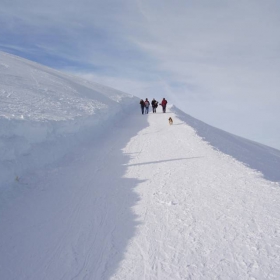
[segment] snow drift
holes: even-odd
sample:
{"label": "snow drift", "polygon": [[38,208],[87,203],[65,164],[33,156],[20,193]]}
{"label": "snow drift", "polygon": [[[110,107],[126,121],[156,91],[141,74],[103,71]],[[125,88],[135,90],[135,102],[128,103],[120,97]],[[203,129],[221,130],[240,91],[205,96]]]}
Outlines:
{"label": "snow drift", "polygon": [[138,98],[110,88],[61,73],[52,69],[12,55],[0,52],[0,97],[1,101],[0,106],[0,190],[5,188],[14,181],[19,179],[23,174],[45,166],[59,159],[76,145],[82,145],[83,141],[89,141],[101,133],[105,129],[109,122],[113,122],[116,115],[121,116],[124,110],[130,110],[131,104],[138,104]]}

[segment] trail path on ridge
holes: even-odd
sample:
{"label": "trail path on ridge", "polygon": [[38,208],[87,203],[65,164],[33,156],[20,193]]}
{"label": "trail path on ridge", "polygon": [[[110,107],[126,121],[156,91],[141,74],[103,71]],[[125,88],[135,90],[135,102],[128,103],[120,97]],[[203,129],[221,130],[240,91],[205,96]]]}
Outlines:
{"label": "trail path on ridge", "polygon": [[[127,177],[145,180],[136,187],[136,192],[141,198],[134,208],[139,224],[136,234],[130,242],[120,268],[113,279],[258,279],[274,279],[280,277],[280,217],[279,208],[280,190],[272,187],[270,183],[260,178],[258,173],[246,167],[241,163],[226,155],[215,150],[194,133],[193,129],[180,121],[171,112],[165,115],[159,113],[148,115],[149,126],[138,133],[128,144],[124,150],[126,153],[134,155],[128,164]],[[174,121],[174,126],[169,126],[167,120],[170,115]]]}
{"label": "trail path on ridge", "polygon": [[[280,279],[280,213],[279,209],[280,193],[279,187],[271,182],[265,180],[256,172],[229,156],[215,150],[198,136],[192,128],[178,119],[174,113],[168,111],[165,115],[160,112],[143,116],[137,113],[130,115],[124,120],[115,124],[114,128],[98,140],[78,149],[70,156],[43,173],[22,179],[22,194],[14,198],[2,209],[0,235],[0,279],[21,279],[25,280],[52,279],[115,279],[123,280],[142,279],[146,280],[195,279]],[[170,126],[168,120],[169,115],[174,119],[174,125]]]}

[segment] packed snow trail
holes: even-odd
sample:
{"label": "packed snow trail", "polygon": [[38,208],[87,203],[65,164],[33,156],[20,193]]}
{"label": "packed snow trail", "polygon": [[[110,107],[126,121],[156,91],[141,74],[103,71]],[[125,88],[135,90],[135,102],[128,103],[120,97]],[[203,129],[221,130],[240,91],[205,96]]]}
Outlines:
{"label": "packed snow trail", "polygon": [[[148,115],[149,126],[138,133],[125,147],[124,152],[133,155],[129,163],[126,174],[126,178],[137,178],[143,181],[135,189],[140,199],[133,209],[139,223],[137,227],[135,236],[131,239],[126,250],[125,256],[112,279],[256,279],[280,279],[280,210],[279,206],[280,192],[279,186],[261,178],[260,174],[246,167],[241,163],[226,155],[215,150],[195,134],[193,129],[178,119],[173,113],[164,114],[158,113]],[[170,115],[174,121],[174,126],[169,126],[168,121]]]}
{"label": "packed snow trail", "polygon": [[[145,115],[140,115],[140,110],[118,122],[112,129],[90,145],[78,148],[73,154],[50,167],[46,172],[22,179],[22,193],[9,201],[2,212],[0,234],[1,257],[0,262],[0,279],[22,279],[26,280],[51,279],[148,279],[276,279],[280,279],[280,210],[279,206],[280,192],[279,185],[263,179],[260,174],[232,158],[214,149],[197,135],[193,129],[170,112]],[[168,120],[169,115],[174,119],[174,125],[170,126]]]}

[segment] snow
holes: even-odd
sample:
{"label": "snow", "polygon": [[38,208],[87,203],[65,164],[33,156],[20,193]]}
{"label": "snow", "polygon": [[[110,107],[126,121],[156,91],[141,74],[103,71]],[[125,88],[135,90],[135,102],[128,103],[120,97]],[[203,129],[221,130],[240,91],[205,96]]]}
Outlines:
{"label": "snow", "polygon": [[[156,114],[141,115],[138,98],[100,85],[87,82],[8,54],[0,53],[1,94],[0,117],[0,173],[1,206],[0,211],[0,279],[190,279],[280,279],[280,245],[280,151],[236,136],[212,127],[193,118],[173,106],[169,106],[165,115],[159,109]],[[168,119],[171,115],[175,124],[169,126]]]}
{"label": "snow", "polygon": [[10,183],[27,172],[38,168],[42,168],[62,157],[77,145],[82,145],[84,141],[88,141],[92,138],[98,136],[115,117],[125,110],[130,110],[130,105],[134,103],[139,99],[128,94],[97,84],[66,75],[54,70],[21,58],[0,52],[0,67],[1,85],[0,96],[1,100],[0,109],[0,191],[7,188]]}

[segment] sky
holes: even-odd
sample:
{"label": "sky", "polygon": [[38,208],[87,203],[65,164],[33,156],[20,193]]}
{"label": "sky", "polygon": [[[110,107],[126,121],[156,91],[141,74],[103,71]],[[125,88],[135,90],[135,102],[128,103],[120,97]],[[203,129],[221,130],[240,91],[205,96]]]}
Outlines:
{"label": "sky", "polygon": [[174,1],[162,0],[143,1],[119,0],[82,0],[78,1],[66,0],[0,0],[0,50],[15,54],[62,71],[78,75],[91,80],[132,94],[141,98],[158,99],[166,98],[170,104],[174,104],[188,114],[211,125],[243,137],[280,149],[280,36],[280,2],[275,0],[268,1],[252,0],[237,1],[219,0],[178,0]]}

